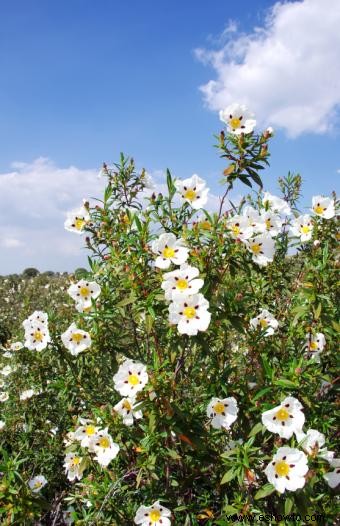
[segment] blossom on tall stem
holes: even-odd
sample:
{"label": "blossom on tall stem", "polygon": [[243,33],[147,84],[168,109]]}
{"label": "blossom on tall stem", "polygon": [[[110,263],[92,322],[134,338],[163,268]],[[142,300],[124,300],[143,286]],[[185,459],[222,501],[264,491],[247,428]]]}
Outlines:
{"label": "blossom on tall stem", "polygon": [[178,265],[182,265],[187,259],[189,255],[189,249],[184,246],[184,240],[181,238],[177,239],[175,235],[171,233],[164,233],[159,236],[159,238],[153,241],[152,246],[152,251],[159,256],[155,259],[155,266],[162,269],[166,269],[170,267],[171,263]]}
{"label": "blossom on tall stem", "polygon": [[169,322],[172,324],[177,324],[178,331],[180,334],[197,335],[198,331],[206,331],[210,323],[211,314],[208,310],[209,306],[209,302],[205,299],[203,295],[199,293],[185,298],[177,299],[169,304]]}
{"label": "blossom on tall stem", "polygon": [[272,460],[264,470],[269,482],[272,484],[279,493],[284,493],[285,490],[294,491],[301,488],[305,485],[305,476],[308,470],[307,456],[301,451],[297,449],[288,447],[280,447],[277,451]]}
{"label": "blossom on tall stem", "polygon": [[298,436],[300,436],[305,420],[305,416],[303,412],[303,406],[296,398],[288,396],[284,399],[279,406],[273,408],[262,413],[262,423],[270,432],[277,433],[281,438],[290,439],[294,433]]}
{"label": "blossom on tall stem", "polygon": [[221,399],[215,397],[212,398],[207,407],[207,415],[210,420],[211,418],[211,424],[213,428],[218,429],[222,428],[229,429],[231,425],[237,418],[238,411],[238,407],[236,399],[232,397]]}
{"label": "blossom on tall stem", "polygon": [[325,219],[332,219],[335,215],[335,204],[334,199],[328,197],[324,197],[320,195],[316,195],[318,196],[313,196],[312,201],[312,212],[316,215]]}
{"label": "blossom on tall stem", "polygon": [[261,236],[257,236],[244,242],[248,250],[252,255],[252,260],[260,266],[266,266],[273,261],[275,252],[275,242],[272,238],[267,235],[263,235]]}
{"label": "blossom on tall stem", "polygon": [[69,327],[61,336],[62,341],[64,345],[70,352],[74,356],[75,356],[82,352],[91,346],[91,338],[89,333],[85,331],[78,328],[74,322]]}
{"label": "blossom on tall stem", "polygon": [[291,213],[291,209],[288,203],[288,202],[283,199],[268,192],[264,192],[262,200],[262,203],[266,210],[269,210],[273,212],[279,213],[283,215],[290,215]]}
{"label": "blossom on tall stem", "polygon": [[206,188],[206,184],[204,180],[199,177],[199,176],[195,174],[189,178],[182,180],[176,180],[174,184],[176,188],[177,192],[180,196],[181,203],[189,203],[192,208],[197,210],[198,209],[203,208],[207,201],[208,191],[209,193],[209,188]]}
{"label": "blossom on tall stem", "polygon": [[168,301],[184,298],[197,293],[201,289],[204,284],[203,280],[198,278],[199,274],[199,270],[196,268],[183,263],[179,269],[163,274],[163,281],[161,285],[162,288],[165,292],[165,297]]}
{"label": "blossom on tall stem", "polygon": [[67,291],[71,298],[75,300],[77,311],[83,312],[90,308],[92,304],[92,299],[97,299],[101,292],[101,286],[94,281],[90,281],[83,279],[70,286]]}
{"label": "blossom on tall stem", "polygon": [[165,507],[161,505],[159,501],[155,501],[151,506],[145,506],[143,505],[139,507],[134,518],[134,523],[138,525],[145,526],[170,526],[171,524],[169,517],[171,517],[171,511]]}
{"label": "blossom on tall stem", "polygon": [[143,389],[148,382],[148,375],[145,364],[140,363],[129,359],[125,359],[125,361],[120,365],[118,370],[113,379],[114,383],[114,387],[122,396],[127,397],[134,397],[137,393]]}
{"label": "blossom on tall stem", "polygon": [[245,134],[252,133],[256,125],[256,121],[254,117],[254,114],[250,112],[246,106],[237,103],[233,103],[227,107],[223,110],[220,110],[219,115],[221,121],[226,124],[230,133],[237,135],[244,133]]}
{"label": "blossom on tall stem", "polygon": [[67,213],[67,218],[64,223],[65,230],[79,234],[82,234],[86,225],[90,222],[90,216],[88,211],[83,205],[79,208],[71,211]]}
{"label": "blossom on tall stem", "polygon": [[290,231],[292,235],[300,238],[301,242],[305,242],[310,241],[312,237],[314,224],[312,219],[310,215],[305,214],[297,217],[293,220],[290,226]]}
{"label": "blossom on tall stem", "polygon": [[260,328],[264,331],[264,335],[267,336],[273,335],[278,327],[278,322],[274,316],[266,309],[261,309],[258,315],[250,320],[250,326],[254,329]]}

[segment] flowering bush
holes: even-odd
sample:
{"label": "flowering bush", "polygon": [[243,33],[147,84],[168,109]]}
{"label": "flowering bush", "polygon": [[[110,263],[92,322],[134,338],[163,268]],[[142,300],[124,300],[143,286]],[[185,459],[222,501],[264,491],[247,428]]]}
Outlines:
{"label": "flowering bush", "polygon": [[[66,218],[65,229],[85,237],[91,271],[73,280],[68,289],[68,306],[73,305],[73,320],[46,306],[31,311],[23,321],[23,327],[2,350],[0,405],[3,413],[0,440],[2,451],[0,494],[3,523],[33,524],[38,517],[41,524],[149,525],[228,525],[232,514],[324,513],[331,524],[335,517],[334,494],[340,479],[336,445],[335,398],[333,383],[336,377],[336,246],[335,197],[314,196],[308,215],[298,211],[301,177],[291,174],[279,181],[282,198],[263,191],[260,171],[268,164],[271,129],[257,135],[254,116],[243,106],[234,105],[219,114],[227,128],[217,136],[217,146],[226,165],[223,175],[224,192],[217,213],[205,210],[209,189],[197,174],[180,182],[167,173],[167,196],[152,192],[147,172],[137,173],[133,160],[122,156],[119,163],[100,172],[108,180],[103,198],[93,207],[86,201]],[[227,200],[237,180],[252,188],[252,193],[235,205]]]}

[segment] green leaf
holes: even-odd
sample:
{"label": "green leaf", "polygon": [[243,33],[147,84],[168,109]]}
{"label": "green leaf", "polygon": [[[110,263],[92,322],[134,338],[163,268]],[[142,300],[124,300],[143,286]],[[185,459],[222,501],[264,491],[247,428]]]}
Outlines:
{"label": "green leaf", "polygon": [[255,495],[255,500],[263,499],[264,498],[272,494],[275,490],[274,486],[272,484],[268,483],[269,484],[266,484],[259,489]]}
{"label": "green leaf", "polygon": [[125,298],[116,304],[116,307],[122,307],[135,302],[135,295],[132,295],[126,298]]}
{"label": "green leaf", "polygon": [[249,434],[248,433],[248,437],[252,437],[254,436],[263,430],[264,428],[263,424],[260,422],[258,422],[251,430]]}
{"label": "green leaf", "polygon": [[274,384],[280,386],[280,387],[295,388],[299,386],[294,382],[290,380],[283,378],[277,379],[279,380],[274,381]]}
{"label": "green leaf", "polygon": [[285,514],[289,514],[291,512],[294,502],[294,501],[291,497],[287,497],[285,501],[284,510]]}
{"label": "green leaf", "polygon": [[232,469],[231,469],[225,473],[221,481],[221,485],[225,484],[230,481],[236,477],[237,473],[234,469],[233,467]]}

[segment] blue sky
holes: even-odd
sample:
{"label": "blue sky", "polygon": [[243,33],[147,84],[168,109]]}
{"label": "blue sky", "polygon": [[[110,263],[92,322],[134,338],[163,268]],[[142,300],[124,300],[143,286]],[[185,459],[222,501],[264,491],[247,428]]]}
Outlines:
{"label": "blue sky", "polygon": [[[151,172],[169,167],[177,177],[187,177],[195,172],[207,180],[214,193],[218,193],[221,164],[213,147],[213,134],[221,129],[217,108],[239,96],[239,102],[252,103],[262,125],[274,125],[276,134],[272,144],[272,168],[263,176],[267,190],[278,191],[275,179],[291,170],[300,172],[306,182],[304,204],[309,204],[311,195],[318,193],[329,194],[337,185],[337,171],[340,167],[338,114],[340,85],[339,60],[340,44],[338,33],[340,10],[338,0],[324,0],[323,16],[327,21],[314,29],[310,25],[319,23],[317,0],[289,2],[272,13],[273,2],[268,0],[207,2],[203,0],[165,1],[59,0],[55,2],[16,0],[3,0],[0,5],[0,64],[2,75],[0,86],[0,185],[5,213],[0,214],[0,236],[3,240],[0,258],[0,273],[19,271],[24,267],[34,265],[41,269],[70,270],[82,263],[84,256],[78,250],[79,242],[65,240],[70,234],[63,231],[64,214],[84,197],[83,190],[100,191],[100,184],[94,178],[92,186],[88,181],[104,161],[116,160],[121,150],[134,156],[139,166],[144,166]],[[43,199],[46,213],[23,211],[22,200],[31,202],[33,208]],[[298,43],[291,46],[283,35],[285,24],[292,28],[291,38],[298,37]],[[12,174],[22,195],[15,197],[9,190],[11,178],[7,174]],[[42,251],[41,246],[49,243],[52,231],[56,233],[57,245]],[[321,39],[316,52],[310,39],[312,31]],[[39,165],[39,176],[35,176],[38,158],[46,158]],[[52,201],[56,191],[59,195],[58,207]],[[46,186],[46,193],[39,193],[38,185]],[[309,18],[311,23],[306,29],[301,23]],[[209,82],[215,83],[213,89],[207,88]]]}

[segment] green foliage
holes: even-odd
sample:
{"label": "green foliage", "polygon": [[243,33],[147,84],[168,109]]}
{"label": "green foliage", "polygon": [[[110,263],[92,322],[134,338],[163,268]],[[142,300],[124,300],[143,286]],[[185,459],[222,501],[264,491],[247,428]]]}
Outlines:
{"label": "green foliage", "polygon": [[[150,195],[147,207],[142,207],[140,195],[145,188],[145,172],[136,173],[134,161],[123,155],[113,169],[104,168],[107,184],[102,201],[90,209],[91,219],[85,230],[91,272],[78,268],[72,281],[83,278],[100,283],[101,293],[89,312],[77,313],[65,291],[71,283],[68,277],[40,275],[29,280],[13,279],[1,280],[1,326],[7,327],[1,339],[22,340],[21,322],[36,309],[48,311],[52,341],[44,351],[15,350],[10,364],[17,369],[5,379],[10,398],[4,405],[6,425],[0,436],[2,451],[0,494],[3,524],[30,524],[39,519],[41,524],[62,524],[61,513],[72,502],[77,525],[130,525],[140,504],[149,505],[159,498],[172,512],[173,525],[228,525],[227,515],[302,512],[306,509],[325,513],[330,525],[335,518],[334,493],[322,478],[329,465],[314,452],[309,457],[309,471],[304,489],[279,495],[268,482],[263,470],[281,445],[298,446],[296,439],[284,440],[266,430],[260,419],[263,412],[279,404],[286,396],[296,396],[303,405],[308,427],[324,432],[328,449],[336,448],[335,394],[332,384],[337,375],[336,348],[337,331],[336,292],[336,221],[316,218],[312,241],[289,248],[287,231],[277,237],[275,260],[266,267],[258,267],[245,247],[227,234],[227,218],[235,209],[224,210],[228,194],[237,178],[248,186],[262,186],[259,172],[268,162],[267,134],[235,137],[221,134],[218,145],[222,157],[232,163],[223,171],[227,187],[218,213],[205,213],[199,220],[189,205],[178,206],[174,198],[176,189],[171,172],[167,170],[168,195]],[[163,272],[153,266],[155,257],[149,244],[165,231],[184,238],[190,250],[189,263],[198,268],[204,281],[202,292],[209,301],[212,317],[209,329],[194,336],[181,335],[168,321],[168,306],[161,287]],[[105,469],[84,451],[86,470],[80,482],[70,483],[62,470],[67,433],[76,429],[79,417],[92,419],[110,431],[121,452]],[[112,378],[124,356],[146,364],[150,381],[138,397],[144,417],[128,428],[113,408],[121,398],[114,388]],[[239,407],[238,418],[229,431],[210,427],[205,411],[212,397],[235,397]],[[85,352],[73,357],[63,346],[60,336],[75,319],[78,327],[90,332],[93,345]],[[263,307],[271,311],[279,321],[279,330],[269,338],[262,330],[250,330],[249,322]],[[327,344],[320,363],[305,356],[306,333],[324,332]],[[297,211],[301,182],[301,176],[290,174],[279,182],[285,199]],[[49,482],[36,497],[27,489],[27,481],[35,474],[43,474]],[[19,393],[32,387],[40,393],[26,401],[19,401]],[[259,208],[261,194],[253,193],[249,201]],[[329,390],[323,389],[321,381],[330,382]]]}

